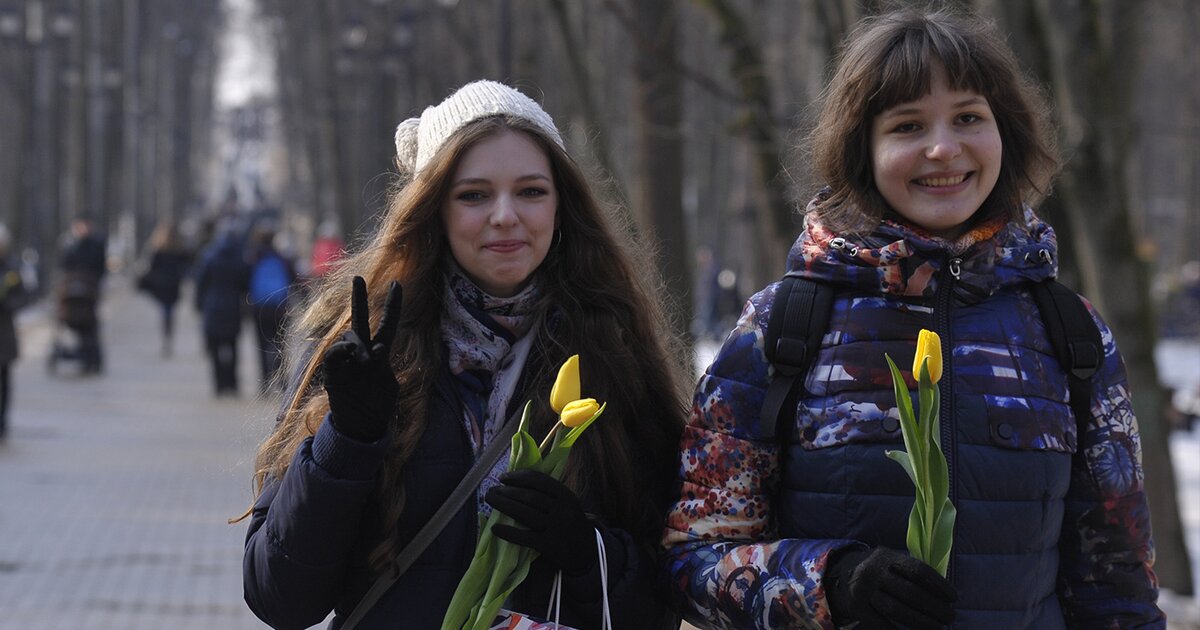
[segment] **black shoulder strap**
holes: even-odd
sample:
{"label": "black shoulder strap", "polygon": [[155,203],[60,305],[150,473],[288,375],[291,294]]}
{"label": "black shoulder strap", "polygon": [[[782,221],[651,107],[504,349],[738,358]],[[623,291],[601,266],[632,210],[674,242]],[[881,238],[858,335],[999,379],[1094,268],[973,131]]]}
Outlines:
{"label": "black shoulder strap", "polygon": [[1099,368],[1103,360],[1103,345],[1098,328],[1082,300],[1075,292],[1053,279],[1030,284],[1031,291],[1056,354],[1068,377],[1070,402],[1078,424],[1079,436],[1083,435],[1084,425],[1090,416],[1091,378]]}
{"label": "black shoulder strap", "polygon": [[802,381],[820,346],[821,340],[828,328],[832,306],[833,288],[827,285],[788,272],[783,278],[775,294],[765,338],[765,353],[776,372],[765,397],[761,419],[765,437],[782,438],[781,427],[786,429],[798,391],[797,384]]}
{"label": "black shoulder strap", "polygon": [[341,630],[351,630],[357,627],[363,618],[383,595],[407,570],[437,537],[470,496],[474,495],[477,488],[487,474],[510,446],[512,437],[519,427],[519,415],[524,411],[522,406],[513,414],[488,446],[483,451],[476,462],[431,518],[394,557],[392,570],[378,577],[364,596],[356,605],[342,626]]}

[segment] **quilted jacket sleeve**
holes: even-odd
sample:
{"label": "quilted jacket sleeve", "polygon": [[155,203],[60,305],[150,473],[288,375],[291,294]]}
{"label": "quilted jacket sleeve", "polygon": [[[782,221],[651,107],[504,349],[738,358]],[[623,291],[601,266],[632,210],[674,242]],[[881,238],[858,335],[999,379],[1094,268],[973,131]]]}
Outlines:
{"label": "quilted jacket sleeve", "polygon": [[275,629],[306,628],[322,622],[341,597],[352,549],[358,541],[363,511],[375,483],[374,478],[385,453],[389,436],[370,444],[355,441],[338,433],[326,417],[314,437],[301,444],[282,480],[269,480],[253,509],[246,541],[243,565],[244,596],[255,615]]}
{"label": "quilted jacket sleeve", "polygon": [[665,536],[669,587],[687,619],[707,628],[833,628],[821,580],[829,552],[854,543],[842,540],[775,539],[770,502],[777,484],[778,447],[771,439],[760,439],[760,412],[772,370],[763,352],[763,336],[774,285],[752,297],[720,351],[698,383],[689,422],[681,441],[681,491],[669,514]]}
{"label": "quilted jacket sleeve", "polygon": [[1145,495],[1139,430],[1131,400],[1123,361],[1109,329],[1090,306],[1102,336],[1106,360],[1093,379],[1091,414],[1078,446],[1081,457],[1075,457],[1060,542],[1061,558],[1058,590],[1068,617],[1075,628],[1164,628],[1166,619],[1156,604],[1158,589],[1152,567],[1154,555],[1149,511]]}

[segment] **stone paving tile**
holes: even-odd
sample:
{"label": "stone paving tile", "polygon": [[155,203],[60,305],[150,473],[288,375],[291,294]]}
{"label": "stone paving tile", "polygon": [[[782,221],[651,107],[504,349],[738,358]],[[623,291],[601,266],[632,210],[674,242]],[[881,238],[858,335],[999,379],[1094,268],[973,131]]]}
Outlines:
{"label": "stone paving tile", "polygon": [[107,369],[99,378],[80,378],[75,365],[60,363],[56,375],[48,375],[46,358],[53,331],[44,305],[34,306],[20,317],[22,356],[16,364],[9,440],[0,447],[0,630],[126,630],[130,629],[235,630],[264,627],[242,602],[240,563],[245,524],[229,525],[225,520],[242,512],[251,500],[251,464],[257,443],[269,427],[275,401],[257,398],[257,356],[248,329],[241,342],[240,368],[242,399],[212,399],[208,366],[201,349],[197,320],[186,295],[177,312],[175,355],[167,360],[159,356],[156,306],[130,291],[122,278],[112,278],[102,310]]}

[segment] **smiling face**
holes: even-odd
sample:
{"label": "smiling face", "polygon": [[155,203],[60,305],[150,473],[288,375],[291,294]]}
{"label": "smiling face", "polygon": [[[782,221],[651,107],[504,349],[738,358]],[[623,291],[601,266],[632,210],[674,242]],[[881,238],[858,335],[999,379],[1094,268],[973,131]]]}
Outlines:
{"label": "smiling face", "polygon": [[505,131],[481,141],[465,152],[451,178],[451,188],[442,208],[442,218],[452,254],[460,267],[477,286],[495,297],[510,297],[520,291],[547,255],[556,225],[557,193],[549,160],[545,152],[530,138],[522,132]]}
{"label": "smiling face", "polygon": [[962,234],[971,218],[992,192],[999,175],[1002,152],[1001,138],[994,115],[986,99],[976,92],[955,90],[949,87],[944,69],[938,68],[933,73],[930,92],[918,100],[899,104],[882,112],[872,120],[871,135],[872,174],[876,188],[893,210],[912,223],[936,235],[953,240]]}

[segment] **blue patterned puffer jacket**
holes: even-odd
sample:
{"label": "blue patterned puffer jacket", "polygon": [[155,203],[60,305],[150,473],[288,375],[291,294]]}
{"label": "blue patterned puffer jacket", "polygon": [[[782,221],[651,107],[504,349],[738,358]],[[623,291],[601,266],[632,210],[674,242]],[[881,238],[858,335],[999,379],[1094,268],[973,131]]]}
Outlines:
{"label": "blue patterned puffer jacket", "polygon": [[829,553],[852,544],[903,549],[914,490],[904,470],[883,451],[903,448],[885,352],[900,366],[911,366],[918,331],[924,327],[940,334],[945,355],[942,381],[942,444],[949,463],[952,499],[958,512],[949,576],[958,591],[956,628],[1163,628],[1166,622],[1158,608],[1148,507],[1144,496],[1139,437],[1121,358],[1108,328],[1093,311],[1104,341],[1105,361],[1095,378],[1086,429],[1081,437],[1068,402],[1068,387],[1027,286],[1056,274],[1056,246],[1053,231],[1028,212],[1027,225],[984,225],[953,244],[888,221],[868,237],[836,238],[813,217],[789,255],[788,268],[837,287],[829,329],[808,375],[783,454],[762,430],[761,408],[773,371],[762,350],[777,282],[755,294],[697,387],[692,415],[681,444],[682,493],[670,513],[665,537],[671,586],[686,617],[705,628],[834,628],[822,582]]}

